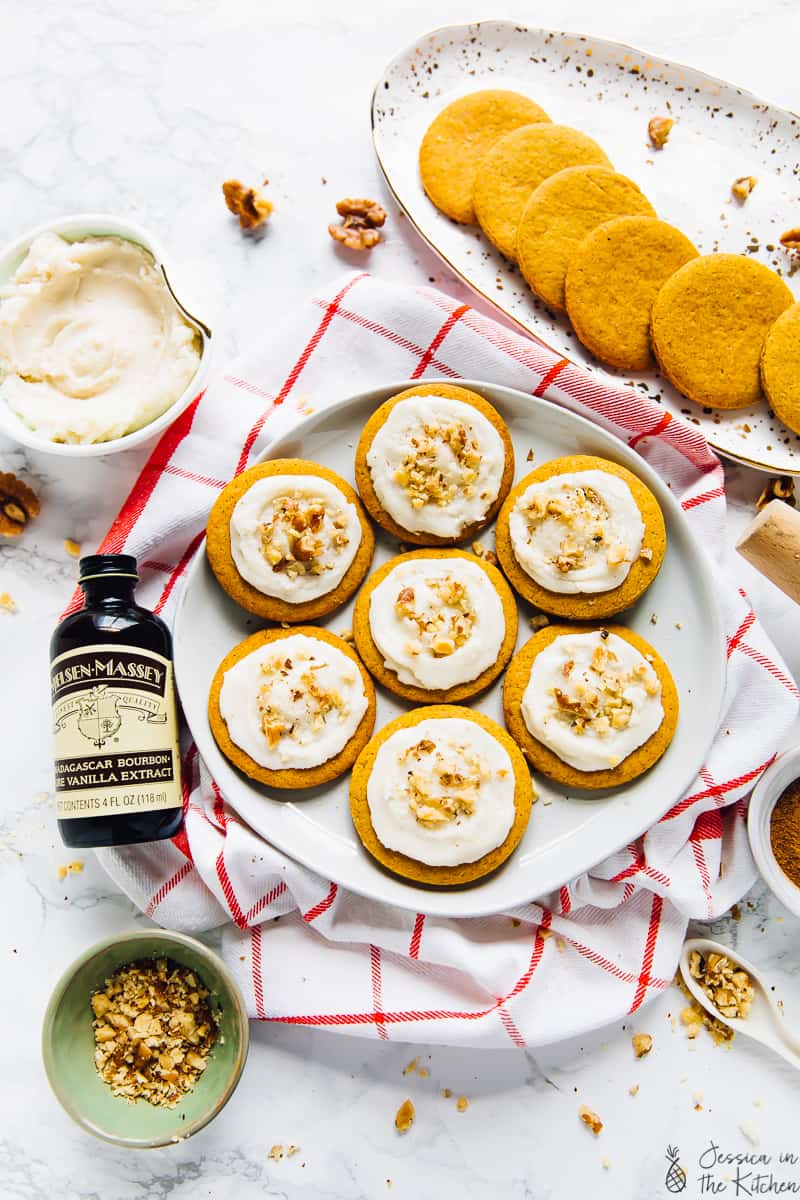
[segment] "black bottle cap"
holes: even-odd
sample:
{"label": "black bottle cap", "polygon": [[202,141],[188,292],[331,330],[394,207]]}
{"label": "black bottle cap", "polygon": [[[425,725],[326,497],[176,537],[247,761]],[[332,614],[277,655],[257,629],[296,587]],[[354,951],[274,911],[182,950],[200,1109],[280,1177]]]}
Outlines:
{"label": "black bottle cap", "polygon": [[138,579],[137,559],[133,556],[122,554],[100,554],[81,557],[79,565],[79,583],[102,576],[124,576]]}

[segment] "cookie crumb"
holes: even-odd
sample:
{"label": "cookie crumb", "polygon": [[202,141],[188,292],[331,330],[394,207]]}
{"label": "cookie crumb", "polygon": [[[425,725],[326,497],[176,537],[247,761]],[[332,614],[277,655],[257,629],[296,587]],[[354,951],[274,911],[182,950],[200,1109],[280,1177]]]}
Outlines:
{"label": "cookie crumb", "polygon": [[271,1148],[268,1154],[268,1158],[273,1161],[279,1161],[284,1155],[284,1147],[280,1144],[274,1144]]}
{"label": "cookie crumb", "polygon": [[68,873],[68,868],[63,865],[58,868],[58,876],[59,880],[63,881],[66,877]]}
{"label": "cookie crumb", "polygon": [[598,1136],[604,1126],[598,1115],[590,1109],[586,1105],[582,1105],[578,1110],[579,1119],[590,1129],[594,1136]]}
{"label": "cookie crumb", "polygon": [[464,1095],[460,1095],[457,1099],[456,1103],[456,1107],[458,1112],[462,1112],[466,1111],[469,1106],[469,1102],[468,1098]]}
{"label": "cookie crumb", "polygon": [[82,860],[73,860],[67,866],[68,873],[77,874],[82,872],[84,868],[84,864]]}
{"label": "cookie crumb", "polygon": [[295,1155],[299,1150],[300,1146],[296,1144],[291,1143],[286,1146],[286,1157],[291,1157]]}
{"label": "cookie crumb", "polygon": [[415,1056],[403,1069],[402,1074],[405,1076],[416,1072],[417,1070],[419,1059]]}
{"label": "cookie crumb", "polygon": [[668,140],[671,131],[674,125],[674,119],[662,116],[654,116],[648,123],[648,134],[650,142],[655,149],[662,150]]}
{"label": "cookie crumb", "polygon": [[611,1165],[610,1160],[608,1156],[604,1156],[602,1160],[602,1166],[604,1170],[609,1170]]}
{"label": "cookie crumb", "polygon": [[9,592],[5,591],[0,594],[0,611],[10,614],[18,613],[18,606]]}
{"label": "cookie crumb", "polygon": [[550,622],[549,616],[543,613],[538,613],[531,616],[529,620],[530,627],[535,631],[545,628]]}
{"label": "cookie crumb", "polygon": [[638,1083],[630,1086],[628,1090],[628,1094],[633,1097],[639,1094],[640,1086]]}
{"label": "cookie crumb", "polygon": [[790,253],[800,253],[800,226],[786,231],[780,235],[779,241],[782,247]]}
{"label": "cookie crumb", "polygon": [[528,452],[526,458],[526,462],[530,463],[534,462],[534,451],[531,447]]}
{"label": "cookie crumb", "polygon": [[349,644],[354,642],[354,636],[352,630],[347,630],[343,631],[338,635],[344,642]]}
{"label": "cookie crumb", "polygon": [[70,538],[64,539],[63,547],[66,553],[73,558],[79,558],[81,554],[81,544]]}
{"label": "cookie crumb", "polygon": [[452,1090],[449,1088],[443,1088],[442,1094],[445,1099],[448,1099],[452,1097]]}
{"label": "cookie crumb", "polygon": [[744,203],[755,187],[757,183],[757,178],[751,175],[749,176],[743,176],[735,179],[731,186],[731,193],[740,203]]}
{"label": "cookie crumb", "polygon": [[429,1068],[422,1066],[424,1067],[419,1068],[418,1073],[419,1078],[428,1078],[430,1074]]}
{"label": "cookie crumb", "polygon": [[407,1132],[413,1124],[415,1117],[415,1109],[411,1099],[406,1099],[400,1106],[397,1111],[395,1118],[395,1128],[402,1133]]}
{"label": "cookie crumb", "polygon": [[650,1053],[653,1045],[653,1039],[651,1035],[643,1033],[633,1034],[631,1039],[635,1057],[639,1059]]}

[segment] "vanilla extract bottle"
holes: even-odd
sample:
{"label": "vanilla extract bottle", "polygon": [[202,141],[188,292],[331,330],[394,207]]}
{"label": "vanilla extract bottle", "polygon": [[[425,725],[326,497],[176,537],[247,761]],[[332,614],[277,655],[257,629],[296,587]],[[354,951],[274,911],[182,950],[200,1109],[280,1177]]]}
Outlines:
{"label": "vanilla extract bottle", "polygon": [[84,607],[64,618],[52,635],[50,650],[56,796],[59,831],[66,846],[84,848],[141,843],[173,837],[181,828],[183,818],[176,696],[173,677],[171,635],[161,618],[135,603],[134,591],[138,578],[136,558],[128,555],[97,555],[81,558],[79,583],[84,595]]}

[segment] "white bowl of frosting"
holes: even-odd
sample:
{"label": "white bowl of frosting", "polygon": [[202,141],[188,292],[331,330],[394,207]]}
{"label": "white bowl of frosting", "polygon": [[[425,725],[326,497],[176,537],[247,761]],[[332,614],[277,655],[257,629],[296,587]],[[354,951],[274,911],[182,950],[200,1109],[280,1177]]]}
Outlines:
{"label": "white bowl of frosting", "polygon": [[211,331],[201,320],[187,311],[171,289],[160,246],[148,232],[130,221],[107,215],[81,214],[52,221],[33,229],[0,252],[0,432],[35,450],[68,457],[96,456],[133,448],[154,439],[170,425],[205,388],[210,363]]}

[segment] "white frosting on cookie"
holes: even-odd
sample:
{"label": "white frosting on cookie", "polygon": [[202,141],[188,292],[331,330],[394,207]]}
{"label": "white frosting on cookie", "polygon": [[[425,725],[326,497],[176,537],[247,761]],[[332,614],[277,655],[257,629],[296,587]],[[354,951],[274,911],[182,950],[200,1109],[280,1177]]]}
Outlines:
{"label": "white frosting on cookie", "polygon": [[254,482],[238,500],[231,515],[230,530],[231,553],[239,574],[263,594],[295,603],[311,600],[328,593],[338,586],[353,561],[361,541],[362,532],[357,509],[337,487],[315,474],[264,476]]}
{"label": "white frosting on cookie", "polygon": [[369,621],[372,638],[388,669],[396,674],[401,683],[429,689],[444,690],[473,680],[496,661],[506,633],[505,615],[499,595],[484,570],[477,564],[461,558],[426,558],[409,560],[396,566],[374,590],[370,599]]}
{"label": "white frosting on cookie", "polygon": [[604,639],[600,631],[559,636],[536,656],[521,702],[521,712],[529,732],[565,762],[582,771],[588,772],[613,768],[649,739],[661,725],[664,715],[661,699],[661,684],[653,667],[635,647],[617,635],[610,633]]}
{"label": "white frosting on cookie", "polygon": [[499,494],[505,462],[505,449],[499,433],[483,414],[465,402],[430,394],[410,397],[395,404],[374,438],[366,456],[373,486],[383,508],[403,529],[457,539],[469,525],[482,521]]}
{"label": "white frosting on cookie", "polygon": [[511,759],[504,746],[483,727],[465,718],[428,718],[415,725],[401,727],[384,742],[377,752],[367,786],[367,797],[373,829],[383,846],[432,866],[454,866],[475,861],[504,842],[515,819],[515,780]]}
{"label": "white frosting on cookie", "polygon": [[241,659],[225,672],[218,704],[232,741],[258,764],[270,770],[311,768],[322,764],[339,753],[352,738],[369,706],[363,680],[357,665],[338,648],[306,634],[295,634],[265,644]]}
{"label": "white frosting on cookie", "polygon": [[605,592],[621,585],[642,550],[644,527],[639,508],[627,483],[621,478],[598,469],[565,473],[529,485],[516,501],[509,518],[509,534],[515,558],[524,571],[543,587],[554,592],[566,594]]}

